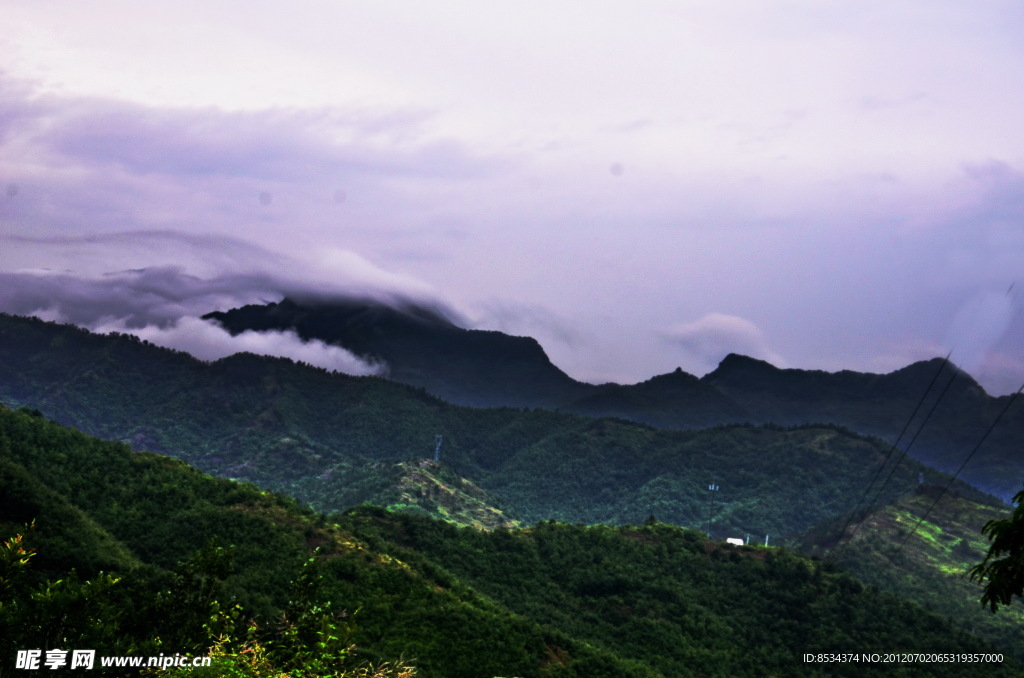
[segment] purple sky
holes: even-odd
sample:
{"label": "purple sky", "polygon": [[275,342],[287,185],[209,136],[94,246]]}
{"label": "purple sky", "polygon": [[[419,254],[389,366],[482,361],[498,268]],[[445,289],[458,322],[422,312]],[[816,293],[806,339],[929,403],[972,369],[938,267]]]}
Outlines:
{"label": "purple sky", "polygon": [[677,367],[701,375],[732,350],[791,367],[884,372],[947,352],[995,394],[1016,390],[1024,378],[1024,6],[1018,2],[862,1],[408,3],[215,1],[166,3],[0,0],[5,24],[0,47],[0,310],[41,315],[103,330],[126,329],[205,357],[259,348],[362,373],[375,369],[323,346],[300,346],[295,336],[229,338],[194,318],[206,312],[290,293],[405,295],[441,305],[466,325],[537,337],[555,363],[580,380],[634,382]]}

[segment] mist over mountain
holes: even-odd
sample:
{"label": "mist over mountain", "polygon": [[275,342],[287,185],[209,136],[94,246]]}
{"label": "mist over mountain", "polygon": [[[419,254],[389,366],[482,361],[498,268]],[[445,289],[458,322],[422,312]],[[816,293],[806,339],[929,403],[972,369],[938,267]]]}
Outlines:
{"label": "mist over mountain", "polygon": [[[634,385],[592,385],[573,380],[551,362],[535,339],[459,327],[443,310],[412,302],[387,302],[355,298],[326,301],[294,301],[249,306],[205,315],[235,335],[244,332],[291,331],[305,340],[317,340],[344,348],[368,362],[386,365],[386,378],[423,388],[448,402],[479,407],[542,407],[595,417],[619,417],[666,429],[693,429],[736,423],[792,425],[831,423],[880,438],[939,470],[954,473],[1010,401],[1011,396],[991,397],[970,375],[941,358],[918,362],[887,374],[780,369],[765,361],[729,353],[715,370],[700,378],[679,369]],[[1024,448],[1024,402],[1016,401],[992,431],[961,476],[981,489],[1007,499],[1020,489],[1024,477],[1017,451]]]}
{"label": "mist over mountain", "polygon": [[455,404],[483,407],[512,406],[551,407],[576,399],[592,391],[594,387],[573,380],[551,363],[540,344],[532,338],[511,336],[500,332],[465,329],[457,325],[440,309],[411,301],[386,302],[365,298],[298,302],[291,299],[265,305],[250,305],[224,312],[204,314],[203,319],[215,321],[233,335],[248,331],[294,331],[305,341],[318,340],[341,347],[369,362],[383,364],[390,380],[424,388],[436,396]]}
{"label": "mist over mountain", "polygon": [[[0,351],[10,359],[0,363],[0,402],[36,408],[60,422],[103,437],[127,442],[133,447],[177,456],[212,474],[245,480],[287,493],[322,510],[340,510],[366,501],[384,505],[396,503],[394,463],[434,456],[436,435],[443,435],[442,464],[490,494],[489,504],[527,522],[553,518],[575,522],[638,523],[652,513],[662,520],[694,527],[713,523],[715,532],[789,534],[849,510],[878,467],[886,465],[887,444],[827,424],[793,428],[738,425],[700,430],[665,430],[622,419],[594,418],[542,409],[465,407],[449,404],[416,388],[375,377],[352,377],[277,358],[240,354],[208,364],[125,335],[109,336],[31,319],[0,315]],[[883,496],[891,499],[913,488],[921,472],[931,477],[931,470],[911,459],[896,468]],[[706,488],[712,474],[723,487],[717,509],[710,516]]]}

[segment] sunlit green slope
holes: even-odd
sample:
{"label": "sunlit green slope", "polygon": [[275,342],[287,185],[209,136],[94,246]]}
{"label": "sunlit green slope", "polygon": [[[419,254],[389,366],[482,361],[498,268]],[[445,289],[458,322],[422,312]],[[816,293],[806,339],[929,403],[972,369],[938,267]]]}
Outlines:
{"label": "sunlit green slope", "polygon": [[923,485],[915,492],[897,501],[874,509],[848,523],[843,541],[837,543],[838,532],[848,521],[833,522],[810,531],[802,541],[801,550],[839,563],[864,582],[915,601],[996,643],[1007,651],[1024,658],[1024,605],[1019,602],[1001,609],[997,615],[979,603],[983,585],[966,577],[968,570],[983,559],[990,543],[979,530],[989,520],[1008,517],[1011,509],[973,501],[933,485]]}

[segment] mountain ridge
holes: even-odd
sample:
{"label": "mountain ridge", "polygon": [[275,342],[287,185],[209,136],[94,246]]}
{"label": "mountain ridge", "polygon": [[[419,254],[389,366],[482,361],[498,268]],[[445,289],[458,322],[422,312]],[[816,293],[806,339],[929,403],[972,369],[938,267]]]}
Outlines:
{"label": "mountain ridge", "polygon": [[[147,344],[129,335],[106,336],[34,319],[0,316],[0,350],[12,359],[0,362],[0,401],[37,408],[56,420],[94,434],[177,456],[209,473],[250,481],[295,496],[321,510],[338,510],[368,501],[395,502],[384,495],[394,484],[375,464],[417,461],[433,454],[436,435],[444,435],[443,466],[489,493],[495,507],[525,521],[553,518],[575,522],[638,523],[652,513],[665,521],[696,527],[708,524],[706,485],[714,473],[723,489],[714,531],[790,534],[845,510],[889,451],[885,443],[830,425],[778,430],[745,424],[695,431],[663,430],[623,419],[594,418],[541,409],[456,407],[418,389],[376,377],[352,377],[280,359],[242,353],[210,364]],[[903,462],[885,496],[911,490],[919,473],[933,473],[916,462]],[[797,474],[788,467],[802,459]]]}
{"label": "mountain ridge", "polygon": [[[368,312],[356,302],[337,312],[361,327],[365,350],[374,336],[388,335],[387,327],[398,326],[397,336],[387,340],[391,370],[388,381],[411,384],[448,402],[480,407],[540,408],[591,417],[612,417],[630,420],[668,430],[689,430],[740,423],[790,425],[830,423],[895,444],[903,430],[902,446],[915,458],[941,471],[955,472],[1012,397],[992,397],[969,375],[941,358],[918,362],[886,374],[776,368],[763,360],[728,354],[717,369],[700,379],[679,369],[632,385],[578,383],[552,365],[536,340],[489,331],[460,329],[440,312],[428,308],[396,309],[379,302]],[[1023,398],[1010,409],[962,474],[965,480],[1008,501],[1020,489],[1024,466],[1016,451],[1024,448],[1024,402]],[[285,324],[267,314],[279,310],[289,321],[303,316],[300,336],[329,341],[334,316],[318,307],[310,309],[291,302],[271,306],[247,305],[244,315],[209,315],[211,319],[233,317],[233,331],[286,329]],[[157,437],[138,430],[133,432],[154,449],[165,450]],[[415,354],[417,362],[402,368],[393,358]],[[423,351],[418,328],[429,327],[428,351]],[[52,385],[54,398],[72,385],[68,381]],[[90,376],[79,369],[64,379],[81,379]],[[389,319],[383,327],[377,322],[381,316]],[[220,369],[225,369],[233,363],[229,358]],[[264,324],[248,321],[249,314]]]}
{"label": "mountain ridge", "polygon": [[516,337],[495,331],[463,329],[437,311],[413,302],[400,302],[393,305],[374,300],[357,300],[299,303],[290,299],[264,305],[249,305],[223,312],[208,312],[203,319],[215,322],[233,335],[246,331],[293,330],[304,340],[316,339],[345,349],[370,362],[386,365],[387,377],[395,381],[425,388],[448,402],[477,407],[514,406],[551,406],[589,391],[593,386],[575,381],[551,363],[540,344],[533,337]]}

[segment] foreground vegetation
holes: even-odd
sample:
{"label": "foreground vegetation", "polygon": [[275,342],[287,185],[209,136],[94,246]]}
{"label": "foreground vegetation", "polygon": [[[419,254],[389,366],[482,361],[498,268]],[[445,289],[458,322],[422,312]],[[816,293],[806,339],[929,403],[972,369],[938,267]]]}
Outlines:
{"label": "foreground vegetation", "polygon": [[[482,531],[368,506],[329,518],[253,486],[207,476],[178,461],[92,438],[49,422],[35,411],[0,411],[0,525],[6,543],[0,579],[0,670],[10,669],[16,650],[28,648],[94,648],[105,655],[214,654],[214,667],[193,675],[358,675],[446,677],[539,676],[949,675],[944,664],[834,664],[821,668],[803,663],[804,652],[994,652],[991,647],[924,609],[868,587],[826,565],[774,548],[724,546],[696,532],[658,523],[630,527],[584,526],[544,522],[527,529]],[[1020,667],[1007,663],[960,665],[961,675],[1015,675]]]}
{"label": "foreground vegetation", "polygon": [[933,485],[922,485],[913,493],[890,504],[874,508],[846,524],[845,537],[839,542],[836,537],[846,520],[822,525],[804,535],[799,546],[801,551],[839,563],[861,581],[918,602],[938,614],[955,620],[960,627],[977,633],[1024,660],[1024,604],[1019,600],[1011,602],[996,615],[980,602],[985,593],[982,585],[969,577],[971,569],[984,559],[990,544],[981,531],[982,526],[1005,515],[1007,510],[971,500]]}

